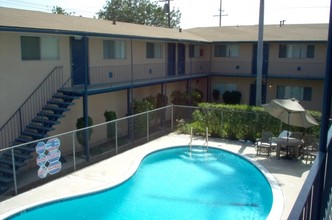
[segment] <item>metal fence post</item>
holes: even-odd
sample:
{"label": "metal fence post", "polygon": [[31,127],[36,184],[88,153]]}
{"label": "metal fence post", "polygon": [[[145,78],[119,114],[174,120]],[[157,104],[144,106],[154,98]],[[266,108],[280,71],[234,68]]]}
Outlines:
{"label": "metal fence post", "polygon": [[174,110],[174,106],[172,103],[171,108],[171,129],[173,132],[173,124]]}
{"label": "metal fence post", "polygon": [[148,111],[146,115],[147,121],[146,120],[147,126],[147,143],[149,140],[149,112],[151,111]]}
{"label": "metal fence post", "polygon": [[76,171],[76,151],[75,140],[76,132],[73,132],[72,136],[72,140],[73,152],[73,159],[74,171]]}
{"label": "metal fence post", "polygon": [[16,174],[15,163],[14,152],[14,148],[11,148],[12,157],[13,173],[14,184],[15,194],[16,195],[18,194],[17,183]]}
{"label": "metal fence post", "polygon": [[118,154],[118,132],[117,119],[115,122],[115,142],[116,154]]}

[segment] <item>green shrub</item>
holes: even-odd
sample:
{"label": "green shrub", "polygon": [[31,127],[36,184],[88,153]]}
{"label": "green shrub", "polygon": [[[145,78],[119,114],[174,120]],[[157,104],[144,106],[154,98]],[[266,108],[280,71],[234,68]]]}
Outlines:
{"label": "green shrub", "polygon": [[222,96],[225,104],[240,104],[242,94],[238,91],[225,91]]}

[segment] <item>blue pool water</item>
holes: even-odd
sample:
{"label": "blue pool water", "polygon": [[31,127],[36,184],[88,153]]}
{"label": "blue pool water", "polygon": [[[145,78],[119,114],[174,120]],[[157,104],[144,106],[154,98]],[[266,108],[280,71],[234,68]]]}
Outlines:
{"label": "blue pool water", "polygon": [[92,194],[55,202],[30,209],[15,215],[11,219],[99,219],[266,219],[271,209],[273,200],[271,187],[263,174],[247,160],[234,154],[214,148],[209,148],[207,153],[202,147],[194,147],[190,153],[189,147],[177,147],[155,152],[145,157],[134,175],[123,183],[113,188]]}

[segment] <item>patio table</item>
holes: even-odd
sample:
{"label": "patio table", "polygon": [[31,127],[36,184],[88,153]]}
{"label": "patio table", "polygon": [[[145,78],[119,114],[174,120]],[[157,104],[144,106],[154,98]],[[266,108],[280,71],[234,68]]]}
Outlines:
{"label": "patio table", "polygon": [[295,138],[289,137],[272,137],[271,141],[277,144],[277,146],[276,155],[278,160],[280,157],[280,150],[282,146],[286,147],[286,149],[293,148],[294,152],[294,155],[297,160],[299,156],[299,149],[304,142],[301,140]]}

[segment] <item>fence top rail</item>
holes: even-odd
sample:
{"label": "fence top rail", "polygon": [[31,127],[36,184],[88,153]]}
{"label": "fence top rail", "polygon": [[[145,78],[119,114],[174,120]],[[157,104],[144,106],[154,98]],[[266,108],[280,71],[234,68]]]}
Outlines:
{"label": "fence top rail", "polygon": [[40,139],[31,141],[32,142],[28,142],[21,144],[12,146],[0,149],[0,153],[5,151],[19,147],[25,146],[26,145],[35,144],[39,142],[48,140],[49,139],[56,138],[62,136],[74,134],[77,132],[82,131],[89,129],[94,128],[119,121],[126,120],[137,116],[146,114],[154,112],[172,107],[172,105],[167,105],[169,106],[166,106],[158,108],[140,113],[135,114],[110,121],[105,122],[90,126],[74,130],[73,130],[59,134],[58,134]]}

